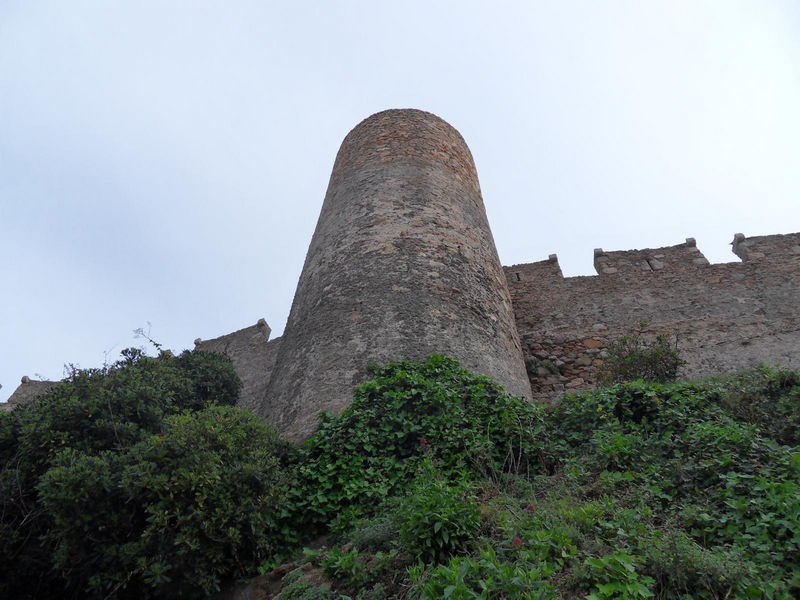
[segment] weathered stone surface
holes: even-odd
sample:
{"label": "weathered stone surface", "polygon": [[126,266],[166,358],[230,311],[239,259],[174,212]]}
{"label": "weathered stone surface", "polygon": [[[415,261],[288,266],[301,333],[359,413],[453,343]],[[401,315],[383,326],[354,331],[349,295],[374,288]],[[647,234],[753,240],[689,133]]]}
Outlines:
{"label": "weathered stone surface", "polygon": [[[599,276],[564,278],[558,265],[549,260],[505,268],[519,331],[525,342],[526,356],[552,355],[566,362],[569,382],[581,381],[581,385],[566,385],[571,391],[592,387],[599,360],[588,351],[601,349],[646,321],[648,332],[676,334],[681,357],[688,362],[681,374],[689,377],[710,375],[760,363],[800,368],[800,256],[794,250],[800,243],[800,233],[747,238],[737,233],[732,249],[744,262],[709,265],[690,237],[685,244],[664,248],[618,252],[595,251],[595,265]],[[543,400],[556,399],[560,391],[547,381],[532,379],[534,397]],[[657,262],[664,267],[643,272],[641,264],[653,265]],[[598,356],[603,359],[608,355],[603,349]]]}
{"label": "weathered stone surface", "polygon": [[264,319],[260,319],[255,325],[209,340],[195,340],[195,349],[202,351],[223,353],[230,357],[234,367],[243,384],[238,405],[255,411],[261,403],[271,376],[281,338],[268,341],[271,330]]}
{"label": "weathered stone surface", "polygon": [[419,360],[434,352],[456,356],[465,367],[497,379],[509,392],[529,399],[531,395],[505,278],[490,231],[471,154],[459,133],[440,118],[418,110],[389,110],[366,119],[347,135],[337,156],[319,219],[305,262],[270,383],[258,412],[296,441],[304,439],[313,431],[320,411],[340,412],[350,403],[352,387],[365,379],[367,363]]}
{"label": "weathered stone surface", "polygon": [[21,378],[21,383],[18,387],[5,403],[0,403],[0,410],[5,411],[9,411],[29,403],[49,392],[58,382],[51,381],[31,380],[29,377],[25,376]]}

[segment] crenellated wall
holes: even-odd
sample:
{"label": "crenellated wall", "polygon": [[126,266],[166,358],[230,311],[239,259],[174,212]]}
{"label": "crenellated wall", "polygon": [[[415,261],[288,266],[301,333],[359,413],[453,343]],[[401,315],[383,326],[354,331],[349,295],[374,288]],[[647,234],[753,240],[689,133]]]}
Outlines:
{"label": "crenellated wall", "polygon": [[675,334],[682,358],[688,362],[681,373],[686,376],[702,376],[761,363],[800,367],[800,233],[747,238],[737,233],[732,249],[743,261],[710,265],[691,238],[679,245],[653,249],[608,252],[597,248],[594,261],[598,275],[564,278],[555,255],[542,262],[505,267],[518,329],[524,345],[534,398],[551,401],[565,391],[579,391],[592,386],[609,342],[647,322],[645,332]]}
{"label": "crenellated wall", "polygon": [[619,274],[623,275],[654,272],[664,270],[675,272],[693,272],[709,265],[709,261],[698,251],[694,238],[687,238],[686,242],[680,245],[655,249],[635,250],[607,252],[600,248],[594,250],[594,267],[598,274],[603,275]]}

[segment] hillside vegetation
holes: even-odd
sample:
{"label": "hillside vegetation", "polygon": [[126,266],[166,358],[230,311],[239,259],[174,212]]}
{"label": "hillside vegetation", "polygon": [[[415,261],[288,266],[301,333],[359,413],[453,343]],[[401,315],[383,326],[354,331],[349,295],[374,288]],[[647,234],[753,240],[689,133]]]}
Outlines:
{"label": "hillside vegetation", "polygon": [[373,379],[355,389],[352,404],[340,417],[328,416],[303,449],[293,449],[254,417],[232,407],[238,386],[229,363],[219,356],[185,352],[181,357],[132,355],[106,370],[76,373],[37,405],[1,416],[0,596],[9,597],[64,597],[40,592],[68,589],[72,597],[154,598],[203,597],[230,581],[262,572],[270,580],[282,579],[282,600],[354,599],[589,598],[791,598],[800,595],[800,379],[797,373],[763,368],[702,382],[650,383],[635,381],[564,399],[555,406],[528,404],[508,395],[491,380],[471,374],[448,357],[373,367]]}

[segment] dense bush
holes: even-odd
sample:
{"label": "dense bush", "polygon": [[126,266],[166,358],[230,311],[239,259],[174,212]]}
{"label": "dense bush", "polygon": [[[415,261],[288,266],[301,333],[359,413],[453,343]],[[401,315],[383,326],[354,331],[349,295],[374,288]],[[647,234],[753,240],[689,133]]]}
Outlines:
{"label": "dense bush", "polygon": [[[800,398],[796,376],[784,371],[761,369],[707,382],[672,384],[634,382],[566,398],[548,411],[549,457],[562,485],[569,481],[568,489],[590,498],[601,497],[602,502],[575,499],[585,507],[578,521],[592,524],[586,531],[607,553],[635,550],[642,558],[636,571],[654,579],[657,598],[679,598],[687,591],[700,598],[732,597],[787,598],[800,590],[800,447],[776,443],[793,439],[781,420],[795,420],[800,412]],[[781,410],[782,419],[767,416],[766,398]],[[662,527],[652,525],[656,516]]]}
{"label": "dense bush", "polygon": [[373,368],[374,379],[354,389],[352,404],[338,417],[328,416],[303,450],[298,461],[299,485],[295,488],[291,510],[286,511],[284,532],[291,535],[299,524],[307,535],[323,530],[338,516],[338,527],[345,528],[359,515],[371,513],[386,498],[403,492],[416,475],[422,459],[430,455],[444,476],[465,469],[474,474],[492,475],[505,471],[526,472],[529,464],[538,462],[537,456],[542,448],[543,408],[506,394],[494,381],[461,368],[455,359],[434,355],[424,363],[401,363]]}
{"label": "dense bush", "polygon": [[713,393],[715,401],[731,412],[732,416],[738,420],[754,425],[769,433],[770,437],[781,444],[792,445],[800,445],[800,373],[786,369],[775,369],[762,366],[755,369],[751,369],[713,378],[706,384]]}
{"label": "dense bush", "polygon": [[63,597],[130,598],[197,596],[215,590],[223,579],[251,573],[269,550],[273,511],[285,494],[285,478],[280,462],[288,450],[277,434],[251,415],[233,408],[240,384],[228,359],[214,354],[186,352],[176,357],[166,352],[154,359],[134,350],[123,352],[123,360],[101,370],[75,371],[46,397],[29,406],[2,415],[0,441],[0,596],[19,598]]}

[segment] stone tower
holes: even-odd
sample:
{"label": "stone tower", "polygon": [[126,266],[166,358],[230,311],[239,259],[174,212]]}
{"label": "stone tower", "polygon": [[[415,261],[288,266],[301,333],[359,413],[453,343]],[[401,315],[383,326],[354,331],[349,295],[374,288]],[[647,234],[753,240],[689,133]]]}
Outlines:
{"label": "stone tower", "polygon": [[435,352],[455,356],[467,368],[494,378],[513,394],[532,398],[505,277],[491,234],[471,153],[460,134],[442,119],[420,110],[388,110],[365,119],[347,135],[338,152],[319,219],[309,248],[263,405],[258,410],[292,440],[301,441],[313,433],[319,411],[339,413],[350,403],[352,388],[366,379],[366,364],[422,359]]}

